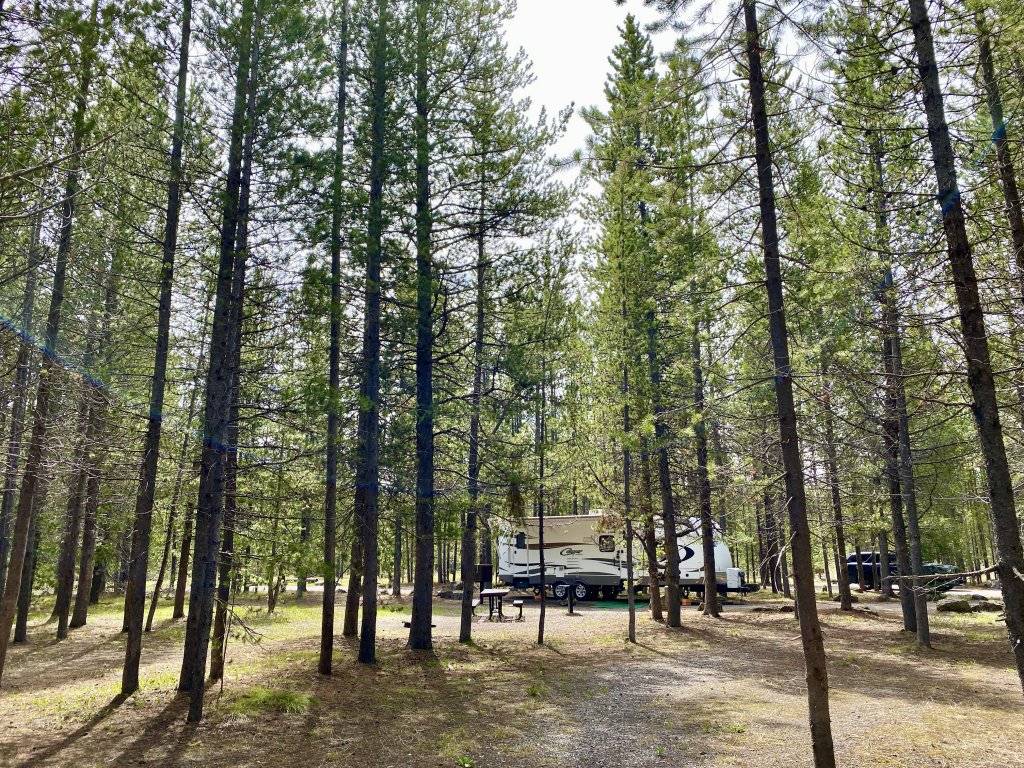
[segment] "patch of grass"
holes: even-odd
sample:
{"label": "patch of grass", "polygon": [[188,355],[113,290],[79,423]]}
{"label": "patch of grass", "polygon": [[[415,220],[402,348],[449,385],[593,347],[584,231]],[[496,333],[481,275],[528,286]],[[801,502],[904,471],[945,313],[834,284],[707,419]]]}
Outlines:
{"label": "patch of grass", "polygon": [[743,734],[747,732],[747,726],[743,723],[724,723],[716,721],[703,721],[700,725],[701,732],[707,735],[738,734]]}
{"label": "patch of grass", "polygon": [[545,688],[541,683],[532,683],[527,686],[526,691],[527,695],[531,698],[540,698],[544,694]]}
{"label": "patch of grass", "polygon": [[178,674],[173,670],[166,670],[161,672],[148,675],[140,679],[140,688],[146,690],[150,689],[165,690],[173,690],[177,687],[178,679]]}
{"label": "patch of grass", "polygon": [[833,663],[839,666],[855,669],[859,669],[861,660],[859,655],[850,652],[833,654]]}
{"label": "patch of grass", "polygon": [[27,697],[27,705],[41,714],[66,719],[77,719],[101,708],[112,700],[120,692],[120,680],[113,680],[97,685],[90,685],[86,683],[65,686],[52,693]]}
{"label": "patch of grass", "polygon": [[452,730],[441,735],[437,747],[437,753],[443,760],[461,768],[474,768],[475,760],[467,754],[471,746],[467,731],[461,727],[457,727]]}
{"label": "patch of grass", "polygon": [[229,710],[234,714],[252,716],[267,713],[290,714],[302,714],[309,710],[316,700],[313,696],[284,689],[278,689],[256,686],[243,693],[233,700],[229,706]]}

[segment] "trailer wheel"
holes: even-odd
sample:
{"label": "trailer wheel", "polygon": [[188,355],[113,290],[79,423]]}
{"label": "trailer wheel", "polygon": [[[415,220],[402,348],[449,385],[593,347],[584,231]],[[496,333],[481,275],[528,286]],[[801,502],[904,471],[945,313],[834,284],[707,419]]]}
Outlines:
{"label": "trailer wheel", "polygon": [[568,594],[568,585],[564,582],[557,582],[552,587],[552,592],[554,597],[558,600],[563,600],[567,598]]}
{"label": "trailer wheel", "polygon": [[573,586],[576,600],[579,601],[588,600],[590,593],[590,591],[587,585],[578,582]]}

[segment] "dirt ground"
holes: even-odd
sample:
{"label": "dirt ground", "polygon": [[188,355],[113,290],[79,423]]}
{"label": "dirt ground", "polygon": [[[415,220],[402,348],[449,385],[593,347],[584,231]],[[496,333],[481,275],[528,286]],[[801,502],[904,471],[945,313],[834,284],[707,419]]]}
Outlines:
{"label": "dirt ground", "polygon": [[[721,620],[705,619],[686,609],[683,630],[669,631],[638,612],[638,645],[625,643],[627,613],[620,608],[581,604],[573,617],[561,606],[549,604],[546,647],[536,646],[537,607],[528,606],[523,623],[475,623],[473,646],[457,644],[457,605],[438,600],[434,654],[414,654],[404,649],[406,609],[390,605],[380,612],[379,664],[368,668],[355,663],[353,643],[338,640],[334,676],[324,680],[315,672],[319,625],[318,594],[299,602],[290,594],[270,618],[256,602],[239,604],[237,614],[256,635],[241,633],[230,640],[226,683],[208,692],[207,719],[198,727],[185,724],[186,701],[174,693],[183,635],[182,622],[170,622],[168,606],[158,612],[157,629],[145,639],[141,692],[121,703],[116,700],[123,654],[119,600],[100,604],[87,626],[59,644],[43,613],[34,618],[29,645],[13,647],[0,694],[0,766],[23,768],[49,766],[357,767],[566,768],[638,768],[643,766],[794,767],[811,765],[800,643],[793,615],[729,607]],[[987,768],[1024,767],[1024,702],[1001,626],[992,614],[933,617],[934,651],[919,651],[887,605],[844,616],[827,603],[821,606],[829,656],[833,730],[841,766]]]}

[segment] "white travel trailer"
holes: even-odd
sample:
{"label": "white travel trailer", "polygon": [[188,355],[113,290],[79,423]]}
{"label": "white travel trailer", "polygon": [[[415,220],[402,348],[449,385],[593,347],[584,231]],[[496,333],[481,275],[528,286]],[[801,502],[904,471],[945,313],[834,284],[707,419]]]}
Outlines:
{"label": "white travel trailer", "polygon": [[[625,586],[627,565],[623,533],[610,527],[605,516],[597,514],[544,517],[545,581],[556,598],[563,599],[572,588],[577,599],[614,598]],[[502,583],[517,588],[540,587],[540,540],[539,518],[526,518],[524,525],[508,528],[497,538],[498,578]],[[704,559],[700,535],[689,534],[679,538],[680,566],[680,584],[683,592],[702,592]],[[733,567],[729,550],[722,542],[715,542],[716,576],[720,592],[747,592],[742,570]],[[642,546],[634,545],[634,577],[639,588],[647,587],[647,567]]]}

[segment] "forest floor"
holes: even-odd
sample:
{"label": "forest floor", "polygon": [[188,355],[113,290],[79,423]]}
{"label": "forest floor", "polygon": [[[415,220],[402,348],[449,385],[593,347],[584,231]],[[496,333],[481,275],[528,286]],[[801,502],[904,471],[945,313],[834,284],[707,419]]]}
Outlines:
{"label": "forest floor", "polygon": [[[792,768],[811,765],[801,647],[793,614],[727,608],[722,620],[706,619],[685,608],[683,630],[668,630],[638,611],[638,644],[625,643],[627,611],[602,604],[579,604],[576,616],[549,602],[546,647],[536,646],[537,606],[527,606],[524,623],[475,623],[473,645],[457,644],[458,604],[437,600],[435,653],[415,654],[405,649],[407,609],[399,604],[381,607],[378,663],[370,668],[355,663],[353,643],[338,639],[334,676],[326,679],[316,674],[320,595],[287,596],[272,617],[255,600],[238,605],[239,618],[261,635],[258,642],[230,639],[226,683],[208,691],[205,721],[197,727],[185,724],[186,701],[175,694],[184,623],[169,621],[169,605],[158,611],[155,631],[145,637],[141,692],[123,702],[116,700],[123,656],[119,599],[107,598],[92,612],[89,625],[58,644],[43,612],[34,617],[28,644],[12,648],[0,695],[0,766],[15,768],[51,766],[164,766],[324,768],[328,767],[623,768],[682,766]],[[1024,766],[1024,703],[1001,625],[989,614],[933,616],[934,651],[922,651],[902,632],[898,614],[878,609],[840,616],[833,604],[821,604],[829,660],[833,730],[841,766],[993,768]]]}

